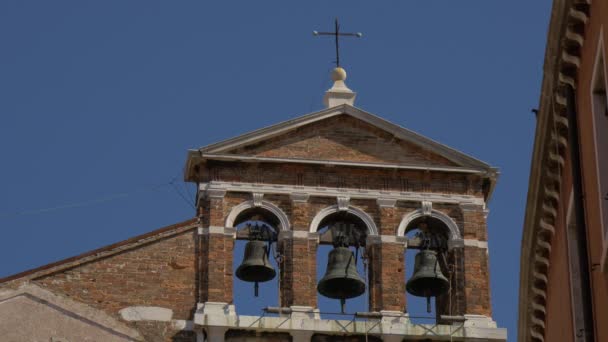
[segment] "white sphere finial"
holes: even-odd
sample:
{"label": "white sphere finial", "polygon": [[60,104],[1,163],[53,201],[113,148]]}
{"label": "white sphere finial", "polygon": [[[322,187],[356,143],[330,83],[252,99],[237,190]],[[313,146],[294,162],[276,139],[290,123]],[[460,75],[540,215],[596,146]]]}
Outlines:
{"label": "white sphere finial", "polygon": [[331,78],[334,82],[332,87],[326,91],[323,102],[328,108],[338,106],[343,104],[354,105],[354,101],[356,94],[350,89],[346,86],[345,81],[347,77],[346,71],[342,68],[338,66],[331,71]]}
{"label": "white sphere finial", "polygon": [[333,69],[331,74],[331,78],[334,82],[337,81],[343,81],[346,79],[347,75],[346,71],[342,68],[341,67],[337,67]]}

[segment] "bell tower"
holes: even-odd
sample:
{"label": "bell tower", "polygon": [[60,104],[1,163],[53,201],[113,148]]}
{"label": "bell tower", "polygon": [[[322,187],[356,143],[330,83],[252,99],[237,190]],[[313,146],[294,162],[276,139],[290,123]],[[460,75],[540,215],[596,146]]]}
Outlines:
{"label": "bell tower", "polygon": [[[188,152],[185,179],[198,185],[198,302],[193,325],[209,341],[398,341],[409,340],[506,341],[506,329],[498,328],[492,317],[490,290],[486,217],[488,213],[487,204],[497,180],[498,170],[472,157],[355,107],[355,93],[346,86],[346,71],[338,66],[332,73],[333,86],[324,94],[325,109]],[[260,307],[264,314],[256,316],[243,315],[234,303],[235,296],[251,296],[255,293],[233,293],[234,277],[275,290],[279,305]],[[407,300],[413,296],[426,298],[434,315],[428,324],[418,322],[410,316]],[[342,320],[328,319],[318,304],[321,295],[347,304]],[[367,309],[358,312],[349,311],[348,299],[366,295]],[[406,250],[415,252],[414,275],[406,280]],[[326,244],[331,249],[326,262],[318,262],[318,249]],[[244,254],[235,255],[235,241],[246,240]],[[233,260],[242,260],[239,267],[233,270]],[[321,279],[317,279],[317,269],[325,270]],[[357,269],[363,265],[367,276]],[[274,257],[277,267],[269,263]]]}

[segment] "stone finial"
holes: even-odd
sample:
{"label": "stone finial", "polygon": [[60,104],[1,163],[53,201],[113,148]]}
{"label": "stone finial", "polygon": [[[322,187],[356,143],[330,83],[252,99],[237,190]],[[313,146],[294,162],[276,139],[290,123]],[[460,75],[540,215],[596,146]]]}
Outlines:
{"label": "stone finial", "polygon": [[334,107],[339,105],[344,104],[354,105],[354,101],[356,97],[356,93],[349,89],[344,82],[347,76],[346,72],[342,67],[338,67],[333,69],[331,74],[331,78],[334,82],[333,86],[326,92],[323,100],[326,107]]}

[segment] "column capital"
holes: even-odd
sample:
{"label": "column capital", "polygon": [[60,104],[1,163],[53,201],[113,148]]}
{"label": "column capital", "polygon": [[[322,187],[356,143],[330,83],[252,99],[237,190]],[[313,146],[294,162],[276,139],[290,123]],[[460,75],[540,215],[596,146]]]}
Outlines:
{"label": "column capital", "polygon": [[466,203],[460,203],[459,206],[462,211],[485,211],[484,206],[476,203],[468,203],[464,202]]}
{"label": "column capital", "polygon": [[313,233],[306,231],[301,231],[283,230],[285,231],[280,231],[278,235],[278,240],[280,241],[286,239],[306,239],[315,240],[318,242],[319,238],[319,234],[317,233]]}
{"label": "column capital", "polygon": [[222,199],[224,198],[226,194],[226,190],[220,189],[207,189],[205,192],[206,196],[212,199]]}
{"label": "column capital", "polygon": [[252,192],[252,197],[253,205],[256,207],[261,207],[264,194],[265,193],[255,192],[253,194]]}
{"label": "column capital", "polygon": [[344,211],[348,210],[350,203],[350,197],[346,196],[338,196],[337,198],[337,202],[338,210],[340,211]]}
{"label": "column capital", "polygon": [[198,230],[198,234],[201,235],[220,234],[233,237],[234,238],[236,238],[236,228],[227,227],[219,226],[212,226],[208,227],[199,227]]}
{"label": "column capital", "polygon": [[433,209],[432,207],[433,203],[430,201],[422,201],[421,204],[421,210],[423,215],[426,216],[430,216],[432,213]]}
{"label": "column capital", "polygon": [[368,246],[376,244],[390,243],[399,244],[403,244],[404,248],[406,248],[408,240],[405,236],[385,235],[368,235],[366,238],[366,245]]}
{"label": "column capital", "polygon": [[292,202],[297,203],[307,203],[310,196],[308,193],[300,192],[292,192],[290,195]]}
{"label": "column capital", "polygon": [[379,198],[375,201],[377,201],[377,205],[381,208],[391,208],[395,207],[397,200],[395,199],[383,198]]}

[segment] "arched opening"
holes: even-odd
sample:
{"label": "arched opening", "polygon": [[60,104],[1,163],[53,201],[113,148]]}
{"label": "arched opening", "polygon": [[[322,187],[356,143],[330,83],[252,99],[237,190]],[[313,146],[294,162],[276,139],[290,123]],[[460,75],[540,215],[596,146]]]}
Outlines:
{"label": "arched opening", "polygon": [[[282,225],[279,217],[269,210],[260,206],[243,207],[234,209],[240,211],[232,217],[231,224],[236,230],[236,238],[233,257],[233,275],[234,305],[239,315],[261,315],[263,307],[272,306],[278,306],[279,300],[279,268],[276,244],[278,234]],[[258,283],[257,290],[254,279],[260,279],[264,280]],[[265,278],[273,277],[265,282]]]}
{"label": "arched opening", "polygon": [[[319,246],[317,250],[317,286],[325,286],[326,290],[318,291],[318,306],[322,319],[348,319],[342,313],[342,308],[352,319],[352,314],[359,311],[368,311],[368,271],[365,244],[370,229],[363,218],[352,211],[334,211],[319,220],[318,226],[314,228],[319,234]],[[343,308],[340,299],[329,297],[320,292],[333,293],[334,296],[346,293],[351,293],[356,297],[346,299]],[[333,252],[332,265],[327,264]],[[347,279],[339,278],[336,274],[346,277]],[[362,290],[358,287],[361,286],[363,292],[357,295]],[[338,287],[340,291],[333,289]],[[347,260],[352,256],[352,260]]]}
{"label": "arched opening", "polygon": [[[409,221],[403,232],[408,239],[408,247],[405,252],[406,268],[405,278],[409,288],[406,293],[407,310],[413,323],[426,323],[437,320],[440,315],[446,314],[444,302],[451,290],[451,281],[452,269],[448,253],[448,243],[453,233],[442,219],[429,215],[419,215]],[[422,293],[432,293],[435,287],[443,288],[438,296],[430,296],[430,306],[426,298]],[[416,268],[416,260],[418,253],[421,261]],[[417,295],[412,294],[411,290],[417,290]],[[412,280],[416,274],[416,282]]]}

